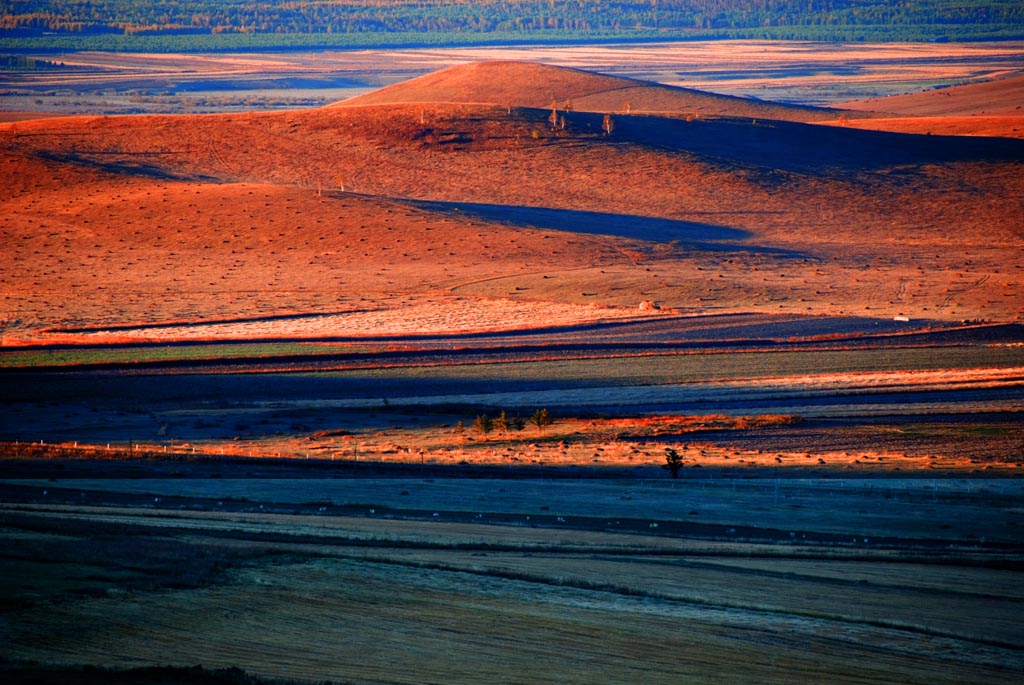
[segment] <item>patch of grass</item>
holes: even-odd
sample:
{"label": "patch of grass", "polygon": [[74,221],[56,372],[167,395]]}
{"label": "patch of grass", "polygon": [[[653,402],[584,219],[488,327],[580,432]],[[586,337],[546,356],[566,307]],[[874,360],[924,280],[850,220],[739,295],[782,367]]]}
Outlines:
{"label": "patch of grass", "polygon": [[365,352],[367,348],[311,343],[236,343],[212,345],[137,346],[108,348],[75,348],[10,350],[0,351],[0,368],[25,368],[55,366],[71,366],[105,364],[127,364],[178,361],[189,361],[252,358],[268,359],[285,356],[318,356]]}
{"label": "patch of grass", "polygon": [[569,379],[581,385],[598,381],[603,385],[687,382],[707,380],[733,380],[771,376],[789,376],[819,373],[843,373],[1000,367],[1024,364],[1024,348],[957,347],[935,348],[887,348],[856,350],[768,351],[703,354],[665,354],[637,357],[611,357],[549,361],[545,360],[511,364],[480,364],[400,367],[345,372],[353,377],[370,379],[471,380],[538,382]]}

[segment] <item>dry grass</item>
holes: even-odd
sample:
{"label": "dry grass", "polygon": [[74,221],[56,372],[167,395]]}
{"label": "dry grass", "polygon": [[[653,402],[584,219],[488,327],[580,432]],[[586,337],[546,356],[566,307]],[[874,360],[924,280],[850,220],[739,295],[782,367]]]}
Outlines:
{"label": "dry grass", "polygon": [[[4,568],[25,567],[11,557],[44,555],[68,579],[88,574],[89,585],[52,583],[43,575],[6,588],[32,605],[12,607],[4,652],[9,658],[116,667],[202,664],[208,668],[239,666],[265,677],[353,682],[595,682],[677,682],[680,676],[705,683],[814,681],[903,683],[1012,682],[1019,667],[1016,594],[1002,596],[1002,585],[1016,585],[1017,570],[995,571],[954,555],[939,564],[902,562],[900,549],[863,547],[859,561],[837,546],[711,542],[701,545],[650,534],[626,536],[596,531],[510,528],[458,523],[355,519],[327,516],[42,507],[3,510]],[[202,582],[181,584],[139,583],[139,571],[164,568],[169,557],[179,560],[177,573]],[[347,530],[378,530],[375,546],[345,544]],[[464,542],[475,538],[479,545],[426,548],[416,541]],[[772,554],[772,564],[743,557],[751,554]],[[526,546],[519,550],[497,550],[503,541]],[[102,533],[102,544],[91,543],[90,530]],[[219,565],[217,574],[205,573],[211,561]]]}
{"label": "dry grass", "polygon": [[[1022,439],[1013,413],[966,423],[901,420],[802,425],[789,415],[618,418],[559,416],[551,427],[479,433],[467,406],[536,406],[542,391],[567,406],[580,394],[643,402],[684,391],[724,398],[827,397],[839,392],[874,392],[889,412],[894,391],[1014,389],[1022,375],[1016,347],[941,348],[960,361],[882,359],[890,350],[823,354],[814,367],[772,371],[764,355],[702,355],[696,365],[646,358],[499,365],[500,372],[448,365],[331,376],[207,376],[36,376],[4,415],[19,427],[167,437],[132,451],[195,453],[198,461],[89,462],[89,469],[163,472],[165,479],[69,479],[76,463],[41,459],[104,447],[32,445],[33,470],[53,465],[54,480],[1,484],[14,502],[0,507],[0,567],[6,603],[2,658],[70,664],[239,666],[268,677],[358,682],[713,683],[1017,683],[1020,670],[1018,488],[1006,479],[924,482],[919,473],[1017,475]],[[0,275],[3,344],[234,337],[352,336],[368,340],[439,331],[509,331],[637,316],[641,300],[693,315],[745,312],[1014,322],[1024,316],[1019,254],[1024,176],[1013,143],[927,141],[758,120],[664,119],[619,116],[614,136],[601,135],[598,117],[575,111],[564,130],[550,130],[544,109],[507,108],[540,99],[534,78],[552,70],[493,65],[446,72],[424,82],[448,100],[493,84],[497,105],[370,105],[267,114],[52,119],[0,124],[0,235],[8,262]],[[342,479],[329,460],[509,466],[510,479]],[[240,478],[267,462],[203,459],[204,455],[322,457],[323,478]],[[658,480],[530,481],[533,466],[618,466]],[[551,95],[609,108],[605,78],[557,71]],[[443,389],[461,406],[434,423],[379,399],[397,385],[404,400],[436,409]],[[682,451],[687,479],[677,489],[660,468],[667,446]],[[1002,396],[955,409],[1007,410],[1016,400]],[[638,92],[658,109],[671,91]],[[677,387],[639,384],[641,370]],[[171,439],[178,421],[189,424],[187,441]],[[386,520],[377,505],[418,520]],[[855,484],[837,475],[869,473]]]}
{"label": "dry grass", "polygon": [[196,323],[173,325],[163,324],[158,328],[136,327],[84,332],[64,331],[46,334],[45,341],[71,344],[171,340],[241,340],[252,339],[344,337],[373,339],[377,337],[462,334],[572,326],[639,319],[638,311],[584,304],[566,304],[504,299],[434,297],[421,302],[415,300],[370,310],[296,318],[202,324]]}
{"label": "dry grass", "polygon": [[1021,116],[1021,102],[1024,95],[1024,74],[1011,72],[1003,77],[971,84],[942,88],[875,99],[844,103],[850,109],[892,113],[910,117],[957,118],[967,116],[977,116],[981,118],[1010,117],[1017,118]]}
{"label": "dry grass", "polygon": [[810,108],[777,104],[603,75],[586,71],[527,62],[495,60],[459,65],[337,103],[336,107],[357,107],[371,105],[421,103],[477,103],[511,107],[551,108],[552,103],[564,112],[567,107],[575,111],[627,113],[665,113],[675,116],[733,116],[798,121],[813,121],[829,118],[833,113]]}
{"label": "dry grass", "polygon": [[[0,229],[12,262],[2,282],[6,343],[38,337],[43,328],[161,322],[389,308],[450,294],[488,300],[512,299],[634,308],[644,299],[694,314],[748,311],[1010,321],[1022,315],[1018,259],[1021,177],[1018,162],[970,160],[889,166],[859,171],[790,171],[761,167],[778,134],[769,127],[702,122],[666,124],[636,120],[641,127],[665,125],[722,137],[725,160],[587,132],[585,115],[569,132],[549,132],[543,111],[462,106],[382,106],[257,115],[54,119],[3,125],[5,210]],[[679,240],[642,241],[645,220],[666,219]],[[556,214],[517,220],[517,206],[558,209]],[[766,150],[728,143],[731,134],[756,137]],[[391,199],[403,196],[453,203],[426,208]],[[487,216],[473,216],[460,202],[496,205]]]}
{"label": "dry grass", "polygon": [[979,136],[1024,139],[1024,116],[978,116],[934,116],[860,119],[825,122],[833,125],[861,129],[923,135],[965,136]]}

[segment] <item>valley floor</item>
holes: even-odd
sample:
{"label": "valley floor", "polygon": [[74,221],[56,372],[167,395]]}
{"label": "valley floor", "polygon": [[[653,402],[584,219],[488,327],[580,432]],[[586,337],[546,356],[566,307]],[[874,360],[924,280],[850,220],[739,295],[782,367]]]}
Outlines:
{"label": "valley floor", "polygon": [[[681,480],[504,477],[498,474],[456,481],[413,468],[372,477],[345,475],[333,465],[283,467],[282,477],[247,480],[245,463],[174,462],[175,478],[156,478],[162,467],[107,462],[111,478],[82,463],[56,461],[43,468],[43,479],[21,480],[16,463],[4,464],[0,513],[3,656],[17,675],[20,663],[59,665],[241,667],[262,677],[353,683],[530,683],[741,682],[1013,683],[1024,673],[1024,638],[1019,629],[1022,539],[1014,514],[1024,496],[1020,481],[873,477],[866,479],[738,478],[736,473]],[[90,480],[73,478],[84,467]]]}

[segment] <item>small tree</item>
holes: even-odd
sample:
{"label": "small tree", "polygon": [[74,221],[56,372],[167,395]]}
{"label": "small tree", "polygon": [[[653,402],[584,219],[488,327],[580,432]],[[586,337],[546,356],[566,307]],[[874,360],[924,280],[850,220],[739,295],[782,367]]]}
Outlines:
{"label": "small tree", "polygon": [[509,427],[516,431],[522,431],[525,426],[525,422],[521,417],[516,416],[509,420]]}
{"label": "small tree", "polygon": [[552,420],[548,411],[546,408],[542,408],[535,411],[533,415],[530,418],[530,422],[534,424],[540,430],[552,423]]}
{"label": "small tree", "polygon": [[489,433],[493,428],[493,420],[486,414],[482,414],[477,416],[474,422],[474,428],[482,433]]}
{"label": "small tree", "polygon": [[493,428],[503,433],[507,433],[509,425],[505,410],[503,410],[499,415],[493,422]]}
{"label": "small tree", "polygon": [[661,467],[670,472],[672,478],[674,479],[678,478],[678,473],[683,465],[683,458],[678,451],[672,448],[665,448],[666,456],[666,463]]}
{"label": "small tree", "polygon": [[614,129],[614,121],[611,114],[606,113],[603,118],[602,129],[606,135],[610,135]]}

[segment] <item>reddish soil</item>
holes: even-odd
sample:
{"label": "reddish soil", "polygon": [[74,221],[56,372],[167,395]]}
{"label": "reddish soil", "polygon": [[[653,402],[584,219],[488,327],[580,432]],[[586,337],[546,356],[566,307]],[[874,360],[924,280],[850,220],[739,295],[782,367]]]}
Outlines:
{"label": "reddish soil", "polygon": [[658,113],[673,116],[734,116],[796,121],[813,121],[831,118],[835,112],[819,108],[787,105],[716,94],[685,88],[655,84],[628,78],[608,76],[576,69],[515,61],[485,61],[451,67],[338,103],[340,107],[392,104],[427,103],[471,103],[513,107],[551,108],[553,102],[562,110],[568,105],[575,111],[624,113]]}
{"label": "reddish soil", "polygon": [[911,117],[947,117],[984,115],[989,117],[1004,116],[1024,116],[1024,75],[1017,74],[985,82],[872,99],[842,103],[842,107],[853,110],[891,113]]}
{"label": "reddish soil", "polygon": [[[689,314],[747,311],[1014,322],[1024,313],[1020,258],[1024,149],[968,139],[903,136],[759,120],[704,118],[689,121],[617,114],[613,134],[603,135],[600,114],[568,112],[566,129],[551,130],[547,110],[480,105],[368,105],[266,114],[63,118],[1,124],[3,213],[0,228],[10,261],[2,276],[4,343],[36,339],[48,328],[329,313],[433,303],[443,310],[453,298],[480,299],[481,308],[507,299],[634,309],[645,300]],[[537,90],[533,81],[520,85],[524,95]]]}
{"label": "reddish soil", "polygon": [[835,125],[860,129],[913,134],[952,136],[976,136],[1014,138],[1024,138],[1024,115],[1010,116],[978,116],[934,116],[881,118],[849,120],[839,120],[832,122],[823,122]]}
{"label": "reddish soil", "polygon": [[989,81],[880,98],[848,102],[841,105],[845,109],[875,113],[871,118],[847,117],[828,123],[845,127],[902,133],[949,136],[978,136],[1016,138],[1024,138],[1024,75],[1015,75]]}

